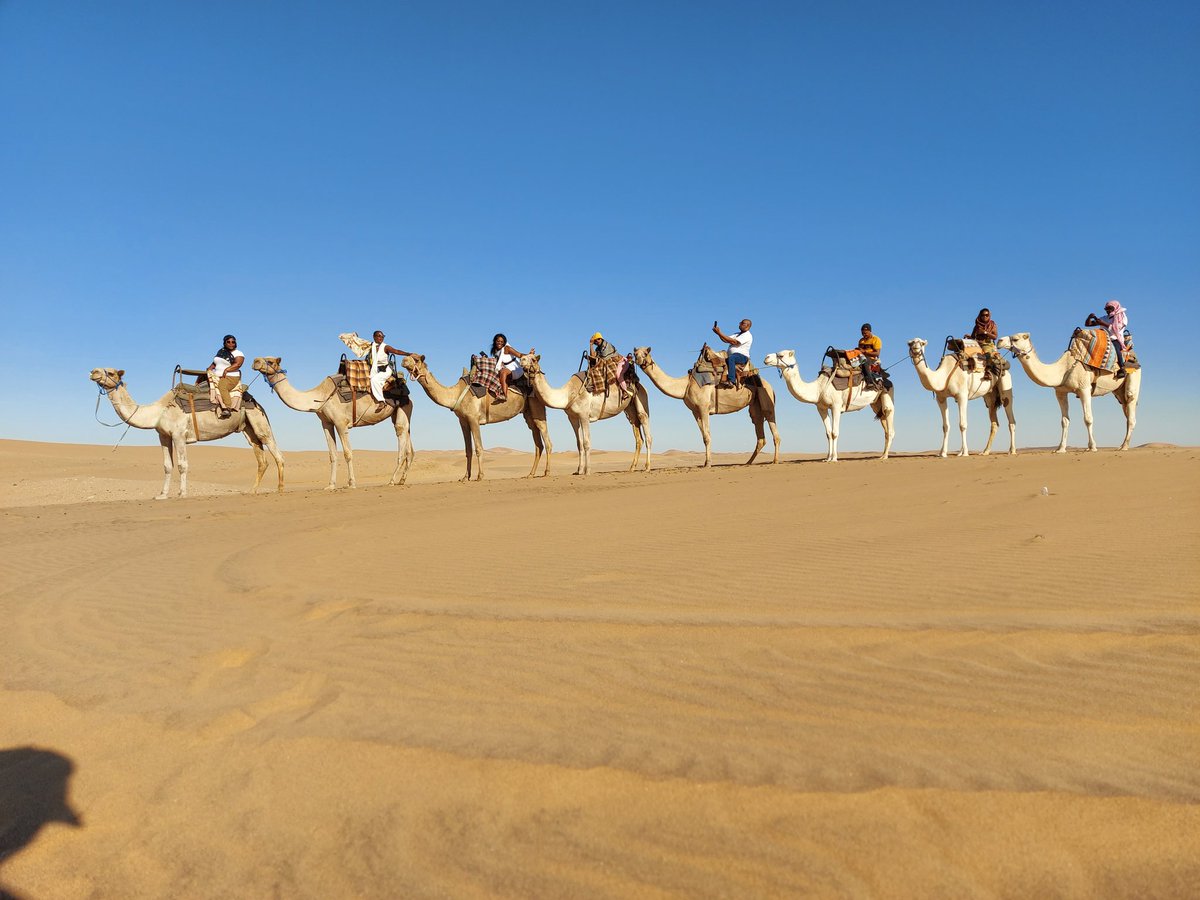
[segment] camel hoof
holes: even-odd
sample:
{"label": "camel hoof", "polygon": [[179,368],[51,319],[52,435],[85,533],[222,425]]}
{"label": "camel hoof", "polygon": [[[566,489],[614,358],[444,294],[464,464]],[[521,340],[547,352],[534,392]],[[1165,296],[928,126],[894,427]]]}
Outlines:
{"label": "camel hoof", "polygon": [[169,496],[166,494],[155,495],[154,500],[161,501],[169,499]]}
{"label": "camel hoof", "polygon": [[326,486],[323,490],[326,492],[332,492],[336,490],[336,485],[332,483]]}

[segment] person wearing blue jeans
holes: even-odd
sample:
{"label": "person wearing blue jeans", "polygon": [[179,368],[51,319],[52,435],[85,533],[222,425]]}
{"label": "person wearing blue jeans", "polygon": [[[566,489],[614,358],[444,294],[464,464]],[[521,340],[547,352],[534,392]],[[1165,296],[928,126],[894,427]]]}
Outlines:
{"label": "person wearing blue jeans", "polygon": [[739,331],[731,336],[723,334],[715,320],[712,330],[721,340],[730,345],[727,357],[727,387],[737,387],[736,372],[736,365],[744,365],[750,362],[750,351],[753,339],[750,330],[752,323],[750,319],[746,318],[739,323]]}

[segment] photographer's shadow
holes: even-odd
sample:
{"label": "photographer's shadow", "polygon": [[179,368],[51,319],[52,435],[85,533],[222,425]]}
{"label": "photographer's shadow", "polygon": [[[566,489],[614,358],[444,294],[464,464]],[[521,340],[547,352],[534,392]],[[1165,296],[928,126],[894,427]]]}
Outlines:
{"label": "photographer's shadow", "polygon": [[[67,801],[69,780],[75,766],[69,758],[53,751],[29,746],[0,750],[0,869],[13,856],[32,843],[44,825],[57,822],[81,828],[82,822]],[[16,895],[10,893],[0,882],[0,900],[16,900]]]}

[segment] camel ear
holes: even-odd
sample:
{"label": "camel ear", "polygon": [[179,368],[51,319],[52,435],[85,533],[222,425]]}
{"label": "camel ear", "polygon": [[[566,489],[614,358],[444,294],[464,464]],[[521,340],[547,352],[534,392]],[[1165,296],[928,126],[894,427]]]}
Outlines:
{"label": "camel ear", "polygon": [[125,375],[125,370],[121,369],[117,369],[116,373],[118,377],[123,377],[124,373]]}

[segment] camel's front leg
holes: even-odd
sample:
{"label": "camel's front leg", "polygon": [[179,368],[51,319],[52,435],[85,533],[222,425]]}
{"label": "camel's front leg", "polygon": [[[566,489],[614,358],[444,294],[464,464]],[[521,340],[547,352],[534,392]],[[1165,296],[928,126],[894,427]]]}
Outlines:
{"label": "camel's front leg", "polygon": [[327,444],[330,466],[329,480],[327,485],[324,490],[329,491],[336,490],[337,457],[337,444],[335,435],[336,431],[332,422],[327,420],[322,419],[321,422],[323,431]]}
{"label": "camel's front leg", "polygon": [[885,437],[885,443],[882,454],[879,459],[884,460],[888,459],[895,433],[894,422],[894,406],[891,402],[890,396],[885,393],[881,395],[878,405],[873,409],[880,421]]}
{"label": "camel's front leg", "polygon": [[173,455],[179,470],[179,498],[187,497],[187,478],[189,467],[187,448],[186,433],[181,432],[172,435],[173,447]]}
{"label": "camel's front leg", "polygon": [[939,453],[939,458],[946,458],[948,454],[948,442],[949,422],[947,398],[944,396],[935,394],[935,399],[938,405],[942,421],[943,439]]}
{"label": "camel's front leg", "polygon": [[1016,455],[1017,451],[1015,439],[1016,424],[1015,411],[1011,390],[1002,393],[1000,401],[1004,408],[1006,416],[1010,438],[1009,455]]}
{"label": "camel's front leg", "polygon": [[590,471],[590,422],[586,415],[578,418],[575,428],[579,458],[575,475],[587,475]]}
{"label": "camel's front leg", "polygon": [[834,461],[836,457],[836,449],[833,435],[832,414],[832,408],[818,404],[817,409],[823,425],[827,440],[827,455],[824,461],[829,462]]}
{"label": "camel's front leg", "polygon": [[1065,453],[1067,449],[1069,422],[1069,415],[1067,393],[1056,391],[1056,397],[1060,407],[1062,434],[1060,444],[1054,453]]}
{"label": "camel's front leg", "polygon": [[838,462],[838,441],[840,430],[840,420],[842,413],[843,406],[840,402],[835,404],[830,408],[829,415],[829,421],[827,424],[827,431],[829,435],[829,455],[827,459],[828,462]]}
{"label": "camel's front leg", "polygon": [[397,440],[397,457],[396,466],[389,481],[389,485],[402,485],[407,477],[409,457],[408,450],[410,427],[409,417],[401,407],[397,406],[393,414],[393,422]]}
{"label": "camel's front leg", "polygon": [[706,407],[705,409],[692,409],[694,419],[701,433],[702,438],[705,450],[705,460],[702,467],[705,468],[711,467],[711,438],[709,418]]}
{"label": "camel's front leg", "polygon": [[343,455],[346,465],[348,473],[348,487],[353,489],[357,486],[354,466],[352,445],[349,436],[349,430],[354,426],[347,424],[339,423],[336,427],[342,446]]}
{"label": "camel's front leg", "polygon": [[955,401],[958,408],[958,415],[960,434],[960,450],[957,455],[960,457],[965,457],[969,455],[967,440],[968,414],[969,404],[969,393],[965,392],[955,397]]}
{"label": "camel's front leg", "polygon": [[1093,422],[1092,395],[1090,390],[1080,390],[1079,397],[1081,403],[1084,423],[1088,434],[1088,452],[1094,452],[1098,450],[1093,431]]}
{"label": "camel's front leg", "polygon": [[465,418],[460,418],[460,427],[463,434],[466,465],[466,472],[459,482],[470,482],[472,475],[472,471],[474,451],[472,432],[472,424]]}
{"label": "camel's front leg", "polygon": [[170,482],[174,467],[173,442],[171,435],[159,433],[159,437],[163,455],[164,480],[161,491],[154,499],[159,500],[168,500]]}

